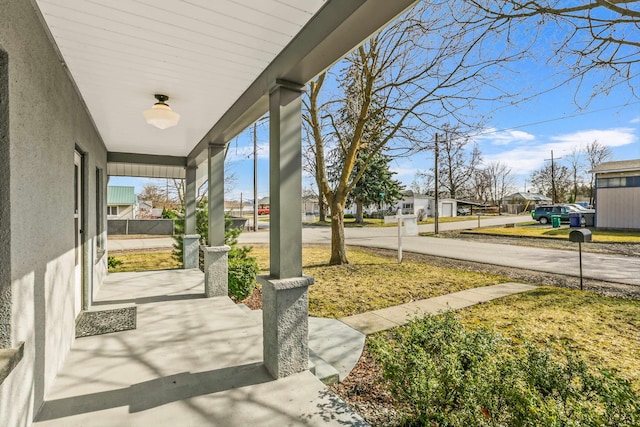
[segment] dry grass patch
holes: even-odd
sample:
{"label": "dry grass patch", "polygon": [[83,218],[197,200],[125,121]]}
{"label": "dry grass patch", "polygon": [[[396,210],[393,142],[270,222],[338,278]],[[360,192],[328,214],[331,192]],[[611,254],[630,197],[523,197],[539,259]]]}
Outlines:
{"label": "dry grass patch", "polygon": [[123,263],[113,268],[109,268],[109,272],[131,272],[157,270],[182,268],[182,263],[173,258],[170,250],[168,251],[154,251],[136,252],[110,253],[110,258],[113,257]]}
{"label": "dry grass patch", "polygon": [[[509,236],[538,237],[560,239],[568,240],[570,232],[575,229],[566,226],[559,228],[552,228],[537,225],[531,226],[517,226],[509,228],[499,227],[484,228],[465,231],[465,233],[490,234],[490,235]],[[640,233],[627,231],[607,230],[591,229],[593,242],[604,242],[611,243],[615,242],[624,243],[640,243]]]}
{"label": "dry grass patch", "polygon": [[520,333],[532,341],[545,345],[556,343],[567,343],[585,358],[591,365],[602,366],[616,370],[624,377],[632,381],[636,392],[640,392],[640,307],[640,301],[603,296],[584,291],[545,287],[536,290],[495,300],[460,311],[459,315],[466,325],[490,325],[505,336],[516,337]]}
{"label": "dry grass patch", "polygon": [[[348,249],[347,255],[351,264],[343,266],[331,266],[327,264],[330,257],[330,247],[303,247],[303,273],[314,277],[316,283],[309,288],[309,296],[310,316],[337,318],[352,315],[422,299],[443,295],[462,290],[510,281],[507,277],[433,266],[425,263],[406,261],[399,265],[394,258],[375,255],[362,250]],[[268,272],[268,248],[255,246],[250,255],[257,257],[262,274]]]}

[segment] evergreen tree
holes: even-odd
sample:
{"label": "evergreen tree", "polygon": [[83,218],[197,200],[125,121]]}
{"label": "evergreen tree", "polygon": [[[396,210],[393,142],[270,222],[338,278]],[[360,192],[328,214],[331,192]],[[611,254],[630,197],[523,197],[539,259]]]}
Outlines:
{"label": "evergreen tree", "polygon": [[[392,177],[396,174],[389,169],[390,156],[380,153],[376,153],[371,156],[365,155],[360,156],[356,162],[353,173],[358,174],[361,168],[366,167],[365,171],[350,193],[347,199],[347,207],[355,203],[356,207],[356,223],[363,223],[363,206],[375,205],[379,210],[384,205],[392,205],[402,198],[400,191],[404,188],[401,183]],[[368,157],[373,157],[370,161]]]}

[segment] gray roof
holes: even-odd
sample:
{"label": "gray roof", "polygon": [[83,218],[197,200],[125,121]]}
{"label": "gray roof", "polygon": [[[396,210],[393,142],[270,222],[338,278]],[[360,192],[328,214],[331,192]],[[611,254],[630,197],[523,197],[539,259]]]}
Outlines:
{"label": "gray roof", "polygon": [[532,201],[537,201],[550,202],[552,199],[544,195],[539,193],[521,192],[517,192],[504,197],[503,196],[503,200],[516,199],[522,199]]}
{"label": "gray roof", "polygon": [[602,163],[589,172],[595,173],[614,172],[640,171],[640,159],[632,159],[634,160],[614,161]]}

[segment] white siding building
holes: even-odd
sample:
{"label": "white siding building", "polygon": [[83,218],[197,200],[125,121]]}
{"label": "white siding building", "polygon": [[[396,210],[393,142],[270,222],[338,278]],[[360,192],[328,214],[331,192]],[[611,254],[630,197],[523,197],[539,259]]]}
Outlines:
{"label": "white siding building", "polygon": [[603,163],[591,171],[596,174],[596,189],[595,200],[596,214],[595,225],[599,228],[634,229],[640,229],[640,159],[635,160],[619,161]]}

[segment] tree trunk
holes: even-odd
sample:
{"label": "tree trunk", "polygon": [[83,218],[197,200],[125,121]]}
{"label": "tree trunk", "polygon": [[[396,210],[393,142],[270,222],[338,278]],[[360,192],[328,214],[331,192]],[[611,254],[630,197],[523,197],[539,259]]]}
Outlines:
{"label": "tree trunk", "polygon": [[322,222],[326,222],[326,204],[323,195],[321,194],[318,199],[319,215],[319,221]]}
{"label": "tree trunk", "polygon": [[356,223],[360,224],[364,224],[363,217],[363,203],[362,199],[357,199],[356,202]]}
{"label": "tree trunk", "polygon": [[331,207],[331,224],[332,234],[331,241],[331,257],[329,263],[331,265],[339,265],[348,264],[345,247],[344,226],[344,205],[333,201]]}

